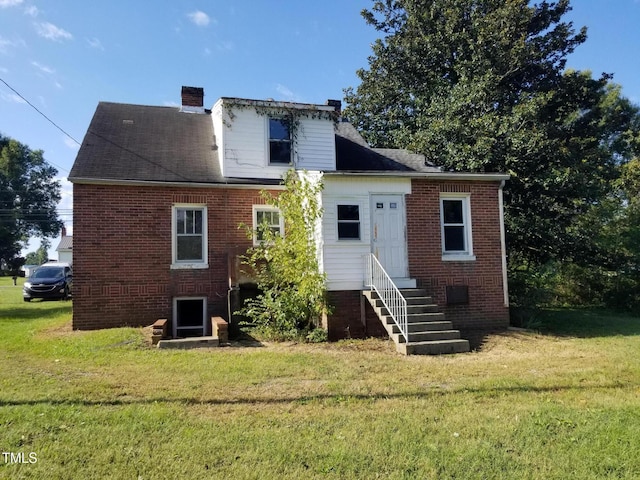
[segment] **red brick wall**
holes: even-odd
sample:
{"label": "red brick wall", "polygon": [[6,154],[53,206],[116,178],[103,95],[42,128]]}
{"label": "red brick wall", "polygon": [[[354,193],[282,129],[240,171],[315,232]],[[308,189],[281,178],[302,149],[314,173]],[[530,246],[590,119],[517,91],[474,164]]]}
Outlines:
{"label": "red brick wall", "polygon": [[[74,303],[73,326],[77,329],[91,329],[128,325],[134,326],[149,325],[159,318],[172,318],[172,298],[178,296],[206,296],[210,314],[227,318],[227,294],[230,275],[234,277],[237,255],[243,253],[250,244],[243,230],[237,227],[240,222],[252,224],[252,205],[262,203],[258,190],[113,186],[74,184]],[[412,180],[412,194],[407,196],[408,246],[410,276],[417,279],[419,286],[427,289],[457,328],[463,331],[493,330],[508,326],[508,309],[504,305],[499,227],[498,186],[496,182],[450,182],[442,184],[427,180]],[[209,269],[195,270],[171,270],[171,208],[176,203],[202,203],[208,206],[208,243]],[[440,191],[469,191],[470,195],[475,262],[443,262],[441,252],[439,201]],[[370,306],[366,305],[367,327],[363,326],[360,319],[360,291],[348,292],[330,292],[330,302],[335,308],[328,325],[330,339],[386,335]],[[468,285],[470,300],[468,305],[446,307],[446,285]]]}
{"label": "red brick wall", "polygon": [[[263,203],[258,190],[252,189],[142,187],[130,186],[110,186],[74,184],[74,298],[73,327],[77,329],[91,329],[129,325],[134,326],[150,325],[158,318],[172,318],[172,298],[176,296],[204,296],[208,298],[209,314],[227,317],[227,295],[230,271],[234,271],[235,258],[251,244],[244,231],[238,228],[239,222],[252,225],[252,205]],[[201,203],[207,205],[208,219],[208,269],[172,270],[171,233],[172,206],[176,203]]]}
{"label": "red brick wall", "polygon": [[[371,306],[359,290],[354,291],[332,291],[328,292],[328,299],[329,303],[333,308],[333,313],[327,317],[325,326],[328,331],[328,339],[332,341],[349,338],[384,337],[388,336],[384,327]],[[362,322],[361,308],[361,301],[364,302],[365,312],[365,323]]]}
{"label": "red brick wall", "polygon": [[[454,327],[465,332],[497,330],[507,328],[509,321],[508,307],[504,303],[498,188],[499,182],[436,182],[415,178],[412,182],[412,193],[407,196],[407,226],[409,269],[410,276],[416,279],[419,287],[426,288],[446,314],[446,318],[454,323]],[[470,194],[473,252],[477,260],[469,262],[442,261],[440,214],[440,192],[464,192]],[[469,305],[446,306],[446,289],[448,285],[468,285]]]}

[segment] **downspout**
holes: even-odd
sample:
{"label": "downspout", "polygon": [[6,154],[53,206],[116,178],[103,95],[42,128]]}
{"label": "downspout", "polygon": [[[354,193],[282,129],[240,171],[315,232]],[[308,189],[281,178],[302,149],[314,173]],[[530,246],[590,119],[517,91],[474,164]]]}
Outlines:
{"label": "downspout", "polygon": [[504,305],[505,307],[509,307],[508,278],[507,271],[506,237],[505,234],[504,209],[503,200],[503,189],[505,184],[505,180],[502,180],[499,187],[498,194],[499,205],[500,227],[501,253],[503,283]]}

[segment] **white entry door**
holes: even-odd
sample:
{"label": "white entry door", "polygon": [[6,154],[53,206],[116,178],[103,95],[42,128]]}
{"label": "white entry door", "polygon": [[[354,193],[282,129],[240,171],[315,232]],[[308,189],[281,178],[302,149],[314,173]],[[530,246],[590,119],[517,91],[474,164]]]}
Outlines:
{"label": "white entry door", "polygon": [[406,240],[405,232],[406,222],[404,199],[403,195],[371,195],[372,224],[372,251],[391,278],[406,278],[408,274]]}

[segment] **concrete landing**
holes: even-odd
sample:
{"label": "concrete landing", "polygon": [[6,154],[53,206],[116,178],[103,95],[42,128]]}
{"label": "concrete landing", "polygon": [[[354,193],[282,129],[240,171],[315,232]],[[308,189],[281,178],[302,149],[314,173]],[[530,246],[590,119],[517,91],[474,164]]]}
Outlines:
{"label": "concrete landing", "polygon": [[218,337],[208,336],[202,337],[193,337],[177,339],[160,340],[157,345],[158,348],[163,349],[180,349],[203,348],[219,347],[220,343]]}

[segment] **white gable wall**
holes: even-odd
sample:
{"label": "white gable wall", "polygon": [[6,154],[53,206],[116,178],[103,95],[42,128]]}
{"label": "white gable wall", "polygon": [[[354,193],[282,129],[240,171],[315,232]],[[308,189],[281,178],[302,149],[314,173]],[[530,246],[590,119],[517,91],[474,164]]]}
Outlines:
{"label": "white gable wall", "polygon": [[[218,146],[222,172],[225,177],[279,179],[292,165],[269,165],[268,115],[260,113],[251,105],[229,106],[220,101],[212,109],[214,129]],[[299,169],[324,171],[335,170],[335,141],[333,121],[327,118],[307,118],[301,116],[295,128],[293,143],[295,168]]]}
{"label": "white gable wall", "polygon": [[[359,290],[363,288],[366,256],[372,251],[371,218],[370,196],[374,194],[398,194],[405,195],[411,193],[411,178],[363,177],[324,175],[323,205],[324,209],[323,222],[323,262],[324,270],[327,275],[327,290]],[[339,204],[358,205],[360,216],[360,240],[339,240],[337,228],[337,208]]]}
{"label": "white gable wall", "polygon": [[296,155],[295,160],[297,169],[328,171],[335,171],[336,167],[335,160],[336,155],[335,150],[335,134],[333,121],[326,119],[301,118],[300,121],[294,147],[296,151]]}

